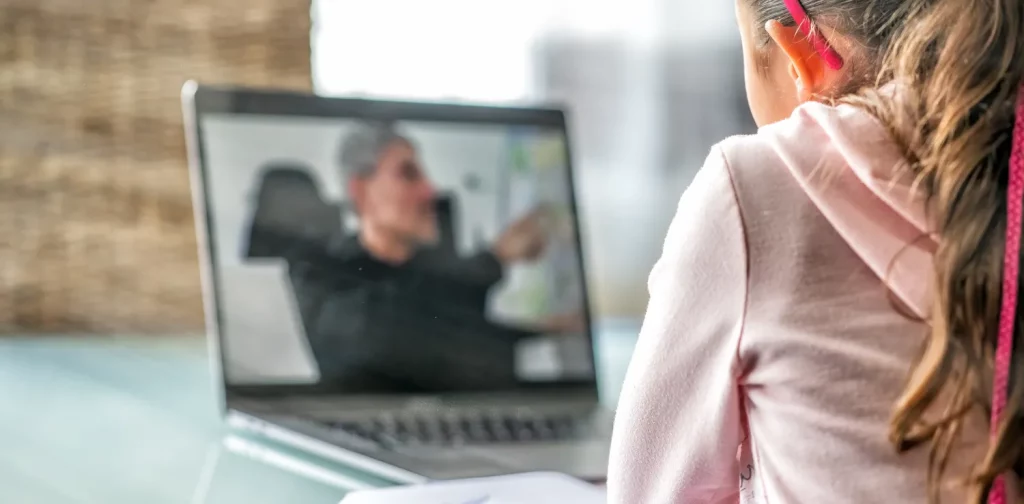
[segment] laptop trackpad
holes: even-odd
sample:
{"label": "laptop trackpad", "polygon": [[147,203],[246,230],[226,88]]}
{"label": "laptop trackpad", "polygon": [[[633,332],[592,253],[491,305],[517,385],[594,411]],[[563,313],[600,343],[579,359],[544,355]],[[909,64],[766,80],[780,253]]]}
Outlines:
{"label": "laptop trackpad", "polygon": [[514,467],[497,460],[466,449],[446,449],[448,448],[406,446],[394,448],[388,452],[386,458],[397,465],[411,469],[431,479],[443,479],[488,476],[508,473]]}
{"label": "laptop trackpad", "polygon": [[606,477],[609,449],[609,443],[600,441],[588,441],[576,443],[529,445],[507,445],[475,448],[471,450],[498,463],[518,470],[541,471],[547,470],[565,473],[587,480],[602,480]]}

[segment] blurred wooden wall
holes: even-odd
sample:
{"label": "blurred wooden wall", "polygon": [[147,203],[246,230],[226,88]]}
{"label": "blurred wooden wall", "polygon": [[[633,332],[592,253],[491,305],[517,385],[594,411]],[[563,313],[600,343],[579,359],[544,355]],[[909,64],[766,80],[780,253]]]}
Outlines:
{"label": "blurred wooden wall", "polygon": [[0,5],[0,335],[34,332],[161,333],[202,330],[202,313],[192,213],[181,121],[180,88],[186,80],[304,90],[311,89],[309,0],[1,0]]}

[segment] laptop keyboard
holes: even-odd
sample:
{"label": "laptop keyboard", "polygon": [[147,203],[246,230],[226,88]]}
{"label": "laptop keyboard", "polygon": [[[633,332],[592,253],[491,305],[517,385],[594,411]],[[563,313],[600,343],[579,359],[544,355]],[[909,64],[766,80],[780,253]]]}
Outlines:
{"label": "laptop keyboard", "polygon": [[536,416],[489,414],[467,414],[463,415],[447,415],[443,417],[402,417],[386,415],[368,421],[356,422],[336,422],[328,424],[333,428],[340,429],[353,436],[370,441],[385,447],[417,445],[433,445],[440,446],[480,444],[538,442],[576,439],[584,434],[587,416],[560,415]]}

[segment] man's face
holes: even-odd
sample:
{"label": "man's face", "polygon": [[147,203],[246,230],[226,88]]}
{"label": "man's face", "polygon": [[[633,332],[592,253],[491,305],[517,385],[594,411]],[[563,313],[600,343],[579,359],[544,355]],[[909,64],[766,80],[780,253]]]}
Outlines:
{"label": "man's face", "polygon": [[416,155],[412,146],[403,141],[395,141],[381,153],[375,172],[366,177],[356,180],[353,188],[360,219],[366,224],[374,225],[404,241],[417,244],[429,244],[439,239],[435,210],[435,191]]}

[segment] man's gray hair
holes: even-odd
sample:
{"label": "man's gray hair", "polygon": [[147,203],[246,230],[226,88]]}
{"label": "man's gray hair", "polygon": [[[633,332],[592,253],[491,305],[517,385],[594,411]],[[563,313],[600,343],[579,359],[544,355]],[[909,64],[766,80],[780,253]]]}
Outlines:
{"label": "man's gray hair", "polygon": [[400,141],[412,145],[411,141],[397,130],[394,124],[389,122],[364,122],[358,124],[342,138],[340,150],[340,163],[344,180],[371,175],[375,170],[381,153],[395,142]]}

